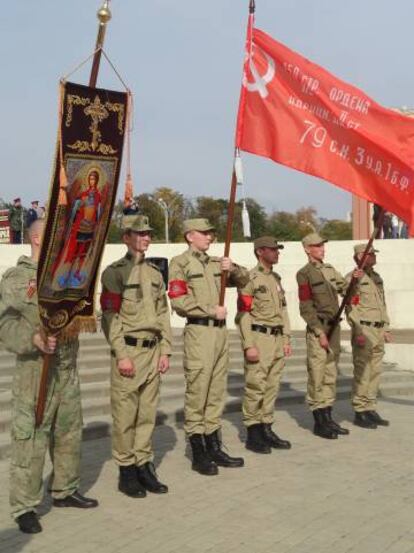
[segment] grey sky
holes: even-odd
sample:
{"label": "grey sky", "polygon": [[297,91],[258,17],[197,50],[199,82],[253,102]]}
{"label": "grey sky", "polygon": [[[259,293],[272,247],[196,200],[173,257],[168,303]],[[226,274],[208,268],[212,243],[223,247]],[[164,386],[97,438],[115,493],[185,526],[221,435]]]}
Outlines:
{"label": "grey sky", "polygon": [[[170,186],[189,196],[208,195],[227,197],[231,172],[234,129],[240,86],[248,0],[111,0],[113,20],[109,23],[105,50],[135,94],[135,129],[132,146],[135,193],[148,192],[159,186]],[[96,11],[102,0],[1,0],[0,47],[2,67],[0,114],[2,126],[0,138],[2,179],[0,197],[8,200],[20,194],[27,205],[32,198],[44,201],[47,196],[56,135],[58,79],[93,51],[97,28]],[[257,0],[256,26],[345,80],[361,88],[379,102],[390,106],[413,105],[414,71],[412,57],[412,23],[414,19],[414,1],[404,0]],[[343,217],[350,208],[350,196],[331,185],[251,155],[243,154],[247,195],[254,197],[270,211],[274,209],[293,210],[312,204],[325,218]],[[119,89],[119,83],[104,61],[98,85]],[[88,69],[77,73],[72,79],[85,83],[88,77]]]}

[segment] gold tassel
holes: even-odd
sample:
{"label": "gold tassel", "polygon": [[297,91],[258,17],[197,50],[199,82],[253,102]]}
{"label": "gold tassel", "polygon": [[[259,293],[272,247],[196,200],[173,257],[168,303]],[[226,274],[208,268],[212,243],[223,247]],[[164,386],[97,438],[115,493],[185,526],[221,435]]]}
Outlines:
{"label": "gold tassel", "polygon": [[126,179],[124,197],[124,207],[127,208],[131,206],[133,201],[133,184],[132,177],[130,173],[128,173]]}
{"label": "gold tassel", "polygon": [[61,206],[67,206],[68,204],[67,191],[67,178],[65,169],[63,165],[64,164],[61,164],[59,176],[59,190],[58,205]]}
{"label": "gold tassel", "polygon": [[90,316],[88,317],[75,317],[59,334],[59,340],[64,342],[72,339],[77,337],[79,333],[97,333],[97,322],[95,316]]}

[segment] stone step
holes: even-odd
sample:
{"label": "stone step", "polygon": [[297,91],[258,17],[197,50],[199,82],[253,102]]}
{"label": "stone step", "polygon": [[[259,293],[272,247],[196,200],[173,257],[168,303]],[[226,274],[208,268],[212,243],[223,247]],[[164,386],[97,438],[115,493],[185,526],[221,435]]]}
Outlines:
{"label": "stone step", "polygon": [[[111,429],[111,417],[109,413],[104,407],[101,401],[95,400],[88,400],[87,405],[84,405],[84,418],[83,439],[88,440],[109,436]],[[183,421],[183,389],[180,389],[178,397],[161,397],[157,418],[157,425]],[[396,371],[406,376],[412,375],[405,381],[386,381],[384,372],[379,394],[379,398],[389,398],[402,395],[414,395],[414,378],[412,374],[404,371]],[[277,403],[278,409],[283,409],[285,405],[295,403],[302,404],[305,400],[304,390],[296,389],[286,389],[282,388]],[[0,415],[0,459],[6,458],[10,451],[10,440],[9,435],[10,417],[6,420]],[[241,394],[233,395],[231,387],[230,392],[226,402],[225,413],[241,411]],[[346,399],[350,397],[350,382],[344,383],[338,380],[337,399]]]}

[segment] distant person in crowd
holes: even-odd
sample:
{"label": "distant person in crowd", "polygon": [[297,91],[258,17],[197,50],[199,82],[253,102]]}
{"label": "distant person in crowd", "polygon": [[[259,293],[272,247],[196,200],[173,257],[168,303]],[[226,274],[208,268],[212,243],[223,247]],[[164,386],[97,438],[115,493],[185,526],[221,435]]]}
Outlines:
{"label": "distant person in crowd", "polygon": [[388,239],[392,238],[392,223],[391,221],[392,215],[390,212],[386,212],[384,216],[383,223],[383,237],[384,239]]}
{"label": "distant person in crowd", "polygon": [[[372,246],[367,257],[362,277],[356,285],[349,303],[346,308],[347,317],[352,333],[352,346],[354,369],[354,378],[352,394],[352,403],[355,413],[354,424],[363,428],[375,429],[379,426],[388,426],[389,422],[381,417],[377,412],[377,399],[382,361],[384,354],[384,343],[392,340],[389,330],[389,319],[386,306],[383,282],[381,277],[374,269],[377,251]],[[354,246],[354,259],[356,263],[360,262],[366,247],[365,243]],[[348,284],[352,277],[350,273],[346,278]]]}
{"label": "distant person in crowd", "polygon": [[405,222],[400,219],[399,222],[399,237],[402,239],[407,239],[408,237],[408,226]]}
{"label": "distant person in crowd", "polygon": [[28,210],[26,218],[26,226],[29,228],[34,221],[36,221],[39,217],[38,208],[39,210],[39,202],[40,201],[36,200],[31,202],[31,206]]}
{"label": "distant person in crowd", "polygon": [[13,205],[9,211],[9,219],[11,232],[12,244],[22,244],[23,216],[23,208],[21,203],[21,199],[22,198],[18,197],[13,200]]}
{"label": "distant person in crowd", "polygon": [[123,215],[134,215],[138,214],[138,205],[136,201],[134,200],[132,200],[129,204],[125,205],[123,209]]}
{"label": "distant person in crowd", "polygon": [[382,228],[378,226],[379,224],[379,220],[381,209],[382,209],[380,205],[374,203],[373,206],[373,223],[375,228],[377,228],[377,232],[375,237],[376,239],[380,239],[382,235]]}
{"label": "distant person in crowd", "polygon": [[392,214],[391,217],[391,238],[394,239],[398,239],[399,237],[399,221],[398,217],[394,214]]}

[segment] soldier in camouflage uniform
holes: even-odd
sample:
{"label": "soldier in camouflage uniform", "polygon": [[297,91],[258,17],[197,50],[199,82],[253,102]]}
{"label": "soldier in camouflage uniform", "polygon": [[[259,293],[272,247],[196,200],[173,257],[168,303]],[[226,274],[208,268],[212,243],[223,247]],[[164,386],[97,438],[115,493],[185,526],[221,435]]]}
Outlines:
{"label": "soldier in camouflage uniform", "polygon": [[[378,391],[382,359],[384,355],[384,343],[392,340],[389,330],[389,319],[386,306],[383,282],[381,276],[374,270],[377,250],[371,247],[367,257],[362,277],[357,283],[353,291],[350,302],[346,308],[347,318],[352,330],[352,347],[354,367],[354,378],[352,396],[352,402],[355,412],[355,424],[364,428],[375,429],[379,425],[388,427],[389,423],[376,412]],[[354,259],[357,264],[361,259],[366,247],[365,243],[354,246]],[[352,273],[346,276],[347,284],[352,279]]]}
{"label": "soldier in camouflage uniform", "polygon": [[12,234],[12,244],[22,244],[23,219],[23,209],[20,198],[15,198],[13,201],[13,205],[9,211],[9,217],[10,227]]}
{"label": "soldier in camouflage uniform", "polygon": [[247,429],[246,448],[258,453],[271,453],[271,448],[288,449],[292,446],[289,441],[281,439],[272,429],[274,418],[274,405],[280,386],[280,381],[285,362],[285,356],[291,355],[290,334],[290,326],[284,291],[281,284],[281,277],[273,271],[273,265],[277,263],[279,258],[279,250],[284,248],[274,237],[264,236],[254,240],[254,251],[259,263],[250,272],[250,282],[243,288],[239,289],[237,322],[239,327],[245,359],[245,391],[242,408],[244,423]]}
{"label": "soldier in camouflage uniform", "polygon": [[339,308],[338,294],[344,294],[345,282],[341,274],[331,265],[324,263],[325,247],[326,240],[316,233],[311,233],[303,238],[302,242],[309,261],[296,275],[299,289],[300,314],[307,324],[306,331],[308,382],[306,399],[315,419],[314,434],[324,438],[332,439],[337,438],[339,434],[348,434],[350,430],[340,427],[332,418],[332,408],[336,395],[336,385],[338,365],[340,350],[340,328],[339,323],[335,328],[329,340],[327,336],[332,320]]}
{"label": "soldier in camouflage uniform", "polygon": [[186,326],[184,332],[184,371],[186,382],[184,413],[184,428],[189,438],[193,456],[192,468],[201,474],[213,475],[218,473],[217,465],[225,467],[241,467],[244,463],[243,458],[234,458],[222,451],[219,433],[221,426],[221,417],[225,401],[229,352],[228,333],[225,324],[226,308],[219,305],[221,271],[229,270],[229,284],[243,287],[248,281],[248,271],[234,264],[229,258],[210,257],[206,252],[214,238],[214,229],[207,219],[191,219],[184,221],[184,235],[189,247],[184,253],[172,259],[170,265],[169,295],[173,308],[178,315],[186,318]]}
{"label": "soldier in camouflage uniform", "polygon": [[147,217],[142,215],[130,215],[123,218],[123,239],[128,248],[126,255],[106,268],[102,275],[102,288],[101,303],[103,315],[102,324],[104,332],[111,348],[111,405],[113,422],[112,441],[112,451],[114,459],[120,470],[119,490],[130,497],[144,497],[147,491],[155,493],[166,493],[169,488],[158,480],[153,463],[152,436],[155,424],[160,385],[160,376],[168,370],[171,351],[171,333],[169,312],[164,282],[161,274],[156,266],[145,260],[145,254],[151,242],[151,228]]}
{"label": "soldier in camouflage uniform", "polygon": [[[53,474],[49,484],[54,506],[87,508],[97,506],[97,501],[80,495],[78,491],[80,479],[79,474],[82,421],[79,380],[76,365],[79,344],[77,338],[60,344],[54,337],[45,338],[41,333],[36,290],[36,276],[43,221],[38,220],[28,229],[33,252],[31,257],[22,256],[15,267],[5,272],[0,285],[0,341],[5,348],[17,355],[16,371],[13,378],[11,438],[12,442],[10,494],[11,511],[22,532],[36,533],[42,530],[35,510],[42,497],[42,476],[46,451],[49,446],[53,467]],[[50,362],[46,404],[43,421],[40,427],[35,427],[35,409],[44,354],[53,354]]]}

